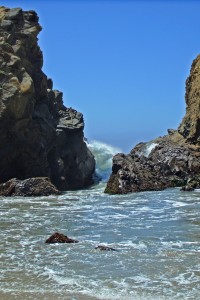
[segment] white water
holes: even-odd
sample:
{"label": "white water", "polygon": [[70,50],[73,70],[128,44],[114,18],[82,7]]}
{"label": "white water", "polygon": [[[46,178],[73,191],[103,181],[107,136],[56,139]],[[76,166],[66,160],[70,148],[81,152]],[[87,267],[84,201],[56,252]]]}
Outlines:
{"label": "white water", "polygon": [[147,143],[146,143],[142,149],[141,148],[140,152],[136,153],[140,156],[143,155],[146,157],[148,157],[153,149],[158,145],[157,143],[149,142]]}
{"label": "white water", "polygon": [[[103,193],[104,186],[99,185],[87,190],[67,193],[57,197],[21,198],[0,198],[0,242],[0,300],[14,299],[81,300],[97,299],[110,300],[138,300],[163,299],[167,300],[178,299],[199,299],[200,281],[200,213],[200,193],[196,191],[191,193],[184,193],[175,188],[159,192],[150,192],[110,196]],[[78,240],[79,244],[64,244],[48,245],[43,242],[56,230]],[[119,250],[115,252],[107,252],[95,250],[95,245],[105,244]]]}
{"label": "white water", "polygon": [[146,148],[144,152],[144,156],[148,157],[153,149],[159,144],[155,143],[147,143]]}
{"label": "white water", "polygon": [[106,182],[108,179],[110,175],[112,166],[112,160],[113,156],[121,151],[120,149],[99,141],[95,141],[95,140],[87,144],[87,145],[95,157],[96,165],[96,175],[100,178],[102,182]]}
{"label": "white water", "polygon": [[[200,281],[200,192],[196,191],[188,193],[181,192],[177,189],[170,189],[159,192],[147,192],[124,195],[108,195],[103,193],[106,184],[102,183],[87,190],[68,192],[60,196],[29,198],[0,198],[0,300],[22,299],[39,300],[93,300],[97,299],[108,300],[178,300],[199,299]],[[91,146],[96,156],[97,164],[101,176],[111,168],[111,153],[116,152],[111,146],[96,142]],[[56,230],[80,241],[76,244],[60,244],[48,245],[43,242]],[[104,244],[119,250],[115,252],[99,251],[94,248],[100,244]]]}

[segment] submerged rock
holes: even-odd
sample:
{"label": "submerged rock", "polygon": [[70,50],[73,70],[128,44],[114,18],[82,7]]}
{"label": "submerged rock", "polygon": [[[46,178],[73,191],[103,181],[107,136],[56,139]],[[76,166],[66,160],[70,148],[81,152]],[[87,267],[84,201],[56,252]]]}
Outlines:
{"label": "submerged rock", "polygon": [[104,245],[100,245],[94,248],[102,251],[118,251],[115,249]]}
{"label": "submerged rock", "polygon": [[73,239],[69,238],[66,236],[60,233],[56,232],[48,238],[48,239],[44,242],[49,244],[56,243],[78,243],[78,241]]}
{"label": "submerged rock", "polygon": [[103,245],[99,245],[96,247],[94,248],[102,251],[117,251],[117,250],[111,247]]}
{"label": "submerged rock", "polygon": [[200,188],[200,100],[200,55],[192,64],[190,75],[186,82],[186,114],[181,124],[177,130],[168,129],[168,135],[156,139],[147,143],[141,143],[135,146],[128,155],[120,153],[113,157],[112,173],[108,181],[105,192],[112,194],[125,194],[131,192],[149,191],[153,190],[155,191],[164,189],[168,187],[183,186],[183,190],[191,190],[195,188]]}
{"label": "submerged rock", "polygon": [[37,178],[31,178],[24,180],[12,179],[6,182],[7,183],[0,184],[0,196],[25,196],[29,197],[34,196],[44,196],[55,195],[59,195],[62,193],[50,182],[49,178],[39,177]]}
{"label": "submerged rock", "polygon": [[42,29],[38,22],[38,15],[33,11],[23,11],[19,8],[13,9],[9,9],[1,6],[0,9],[0,158],[0,183],[5,182],[13,178],[18,178],[22,180],[34,177],[49,177],[53,184],[60,190],[77,189],[86,187],[93,183],[92,177],[95,169],[95,159],[84,141],[84,122],[83,115],[72,108],[66,108],[63,103],[62,92],[53,89],[53,81],[42,72],[43,58],[42,52],[37,42],[38,40],[37,35]]}
{"label": "submerged rock", "polygon": [[179,190],[184,191],[194,191],[194,187],[190,185],[186,185],[184,186]]}

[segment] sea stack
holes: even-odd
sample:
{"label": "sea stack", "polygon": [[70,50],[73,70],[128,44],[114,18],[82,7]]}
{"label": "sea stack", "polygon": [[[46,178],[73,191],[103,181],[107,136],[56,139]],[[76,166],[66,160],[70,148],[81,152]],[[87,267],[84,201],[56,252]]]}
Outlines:
{"label": "sea stack", "polygon": [[48,177],[55,186],[60,190],[78,189],[87,187],[93,182],[92,178],[95,167],[95,161],[84,140],[84,124],[83,115],[74,109],[65,107],[63,103],[63,96],[62,92],[53,89],[53,81],[42,72],[43,60],[42,52],[37,42],[38,40],[37,36],[42,29],[38,22],[38,15],[33,11],[23,11],[19,8],[11,9],[0,6],[0,11],[0,158],[0,184],[14,178],[22,180],[35,177]]}
{"label": "sea stack", "polygon": [[189,77],[186,81],[186,91],[185,95],[186,105],[186,114],[177,130],[168,129],[168,135],[156,139],[146,143],[140,143],[134,147],[128,155],[121,153],[114,156],[113,161],[112,172],[104,192],[112,194],[125,194],[131,192],[147,191],[156,190],[161,190],[170,187],[181,186],[183,191],[190,191],[196,188],[200,188],[200,55],[193,61]]}

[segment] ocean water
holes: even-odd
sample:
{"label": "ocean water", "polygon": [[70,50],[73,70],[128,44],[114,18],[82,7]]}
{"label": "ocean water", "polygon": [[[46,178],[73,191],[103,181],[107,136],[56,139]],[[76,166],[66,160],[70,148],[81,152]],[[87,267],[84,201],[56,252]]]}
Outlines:
{"label": "ocean water", "polygon": [[[105,186],[103,181],[87,190],[67,192],[60,196],[29,198],[0,198],[0,299],[4,300],[19,299],[63,299],[78,300],[111,299],[115,300],[144,299],[199,299],[200,283],[200,191],[188,192],[180,192],[178,188],[170,189],[159,192],[146,192],[123,195],[107,195],[103,193]],[[80,241],[76,244],[45,244],[45,240],[56,230]],[[101,251],[94,248],[101,244],[110,246],[119,251]]]}

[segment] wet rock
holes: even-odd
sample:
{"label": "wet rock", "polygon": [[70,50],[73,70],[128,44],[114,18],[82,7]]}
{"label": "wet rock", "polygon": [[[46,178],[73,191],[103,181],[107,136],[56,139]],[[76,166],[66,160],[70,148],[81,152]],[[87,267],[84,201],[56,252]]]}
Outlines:
{"label": "wet rock", "polygon": [[48,238],[48,239],[44,242],[49,244],[56,243],[78,243],[78,241],[73,239],[69,238],[66,236],[60,233],[56,232]]}
{"label": "wet rock", "polygon": [[191,68],[190,75],[186,82],[186,114],[178,129],[179,130],[168,129],[168,135],[156,139],[147,143],[140,143],[134,147],[128,155],[118,154],[113,157],[113,162],[112,173],[108,181],[105,192],[112,194],[125,194],[130,192],[151,191],[155,191],[164,189],[168,187],[180,186],[184,190],[192,190],[195,188],[200,188],[200,101],[200,54],[194,61]]}
{"label": "wet rock", "polygon": [[[192,146],[189,144],[185,143],[185,139],[177,132],[170,135],[160,138],[147,143],[141,143],[135,146],[135,148],[127,155],[118,154],[114,156],[113,161],[112,173],[108,181],[105,191],[106,193],[115,194],[125,194],[130,192],[151,191],[155,191],[162,190],[168,187],[185,186],[189,181],[193,183],[194,188],[200,188],[200,180],[196,179],[200,176],[200,156],[198,145]],[[151,144],[157,145],[151,150],[147,157],[146,152],[147,146],[151,148]]]}
{"label": "wet rock", "polygon": [[184,191],[194,191],[194,187],[190,185],[186,185],[184,186],[179,190]]}
{"label": "wet rock", "polygon": [[22,197],[42,196],[59,195],[62,193],[50,182],[49,178],[39,177],[37,178],[31,178],[24,180],[12,179],[6,182],[7,183],[0,184],[0,196],[24,196]]}
{"label": "wet rock", "polygon": [[103,245],[99,245],[96,247],[94,248],[102,251],[118,251],[116,249]]}

